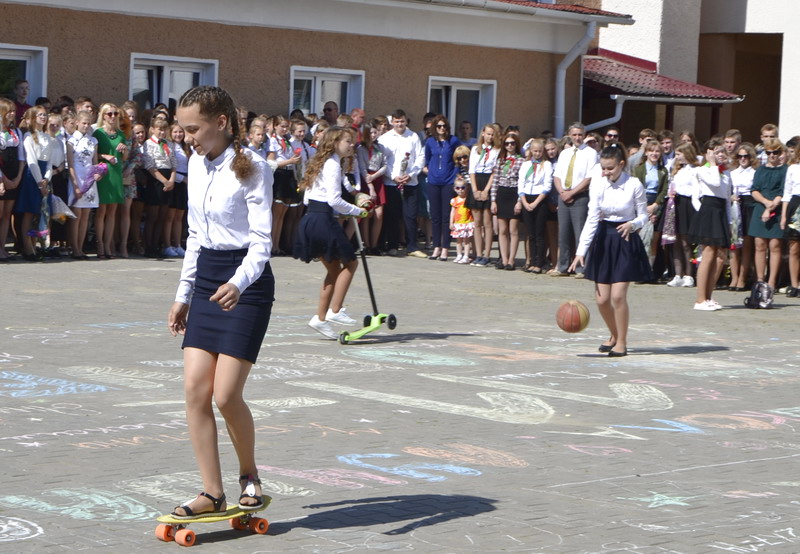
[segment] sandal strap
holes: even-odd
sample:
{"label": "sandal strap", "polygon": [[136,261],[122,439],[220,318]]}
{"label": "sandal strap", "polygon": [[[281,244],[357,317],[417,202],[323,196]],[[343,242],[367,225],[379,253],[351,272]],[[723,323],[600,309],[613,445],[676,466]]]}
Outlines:
{"label": "sandal strap", "polygon": [[224,493],[218,498],[216,498],[209,494],[205,492],[201,492],[198,496],[203,496],[207,498],[212,501],[213,505],[213,512],[220,512],[222,503],[226,501],[226,497]]}
{"label": "sandal strap", "polygon": [[239,477],[239,481],[241,481],[245,480],[249,482],[253,482],[258,484],[261,485],[261,480],[256,476],[251,475],[247,474],[249,475],[242,475]]}

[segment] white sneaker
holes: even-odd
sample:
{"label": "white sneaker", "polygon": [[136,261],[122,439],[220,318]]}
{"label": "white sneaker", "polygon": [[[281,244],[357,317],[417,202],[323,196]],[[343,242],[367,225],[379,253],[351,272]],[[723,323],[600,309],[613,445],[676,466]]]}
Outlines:
{"label": "white sneaker", "polygon": [[334,323],[345,325],[354,325],[357,323],[356,320],[349,316],[346,312],[343,306],[338,313],[334,312],[329,308],[326,314],[326,322],[328,321]]}
{"label": "white sneaker", "polygon": [[461,264],[469,264],[469,260],[468,256],[464,255],[458,263]]}
{"label": "white sneaker", "polygon": [[712,299],[711,299],[706,302],[715,310],[721,310],[723,307],[716,301]]}
{"label": "white sneaker", "polygon": [[170,246],[163,249],[163,256],[169,258],[179,257],[177,252],[176,249]]}
{"label": "white sneaker", "polygon": [[684,278],[678,275],[675,275],[672,280],[667,283],[667,286],[672,287],[679,287],[684,286]]}
{"label": "white sneaker", "polygon": [[717,309],[711,304],[707,301],[703,301],[705,302],[695,303],[694,306],[694,310],[703,311],[716,311]]}
{"label": "white sneaker", "polygon": [[462,256],[457,255],[453,261],[453,263],[461,263]]}
{"label": "white sneaker", "polygon": [[683,276],[683,284],[680,286],[687,287],[693,287],[695,286],[695,282],[693,277],[689,276],[685,276],[684,278]]}
{"label": "white sneaker", "polygon": [[320,321],[317,315],[316,315],[309,321],[308,325],[315,330],[326,337],[332,339],[336,340],[338,338],[338,334],[336,332],[327,321]]}
{"label": "white sneaker", "polygon": [[182,258],[185,257],[185,250],[181,247],[179,246],[174,248],[177,254],[177,256]]}

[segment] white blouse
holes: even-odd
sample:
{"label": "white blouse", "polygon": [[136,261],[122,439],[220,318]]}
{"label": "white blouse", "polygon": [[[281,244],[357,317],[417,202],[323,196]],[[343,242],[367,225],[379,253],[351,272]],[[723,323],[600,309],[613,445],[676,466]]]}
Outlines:
{"label": "white blouse", "polygon": [[726,170],[722,172],[719,171],[719,166],[705,166],[698,167],[696,173],[699,184],[699,190],[697,196],[701,197],[706,196],[712,196],[729,200],[732,189],[732,183],[730,173]]}
{"label": "white blouse", "polygon": [[325,162],[321,171],[310,188],[306,190],[304,201],[305,205],[311,200],[326,203],[335,211],[341,214],[348,215],[358,215],[362,212],[361,208],[347,202],[341,198],[341,187],[344,179],[345,179],[341,165],[341,160],[338,154],[334,154]]}
{"label": "white blouse", "polygon": [[242,292],[260,277],[270,257],[272,242],[271,236],[272,218],[272,172],[264,159],[245,148],[244,153],[255,166],[253,175],[245,181],[238,181],[230,165],[234,157],[234,148],[230,146],[213,161],[196,153],[189,158],[188,171],[188,212],[189,232],[186,251],[176,301],[189,304],[194,287],[199,252],[201,247],[214,250],[226,250],[249,249],[247,254],[229,282]]}
{"label": "white blouse", "polygon": [[523,163],[519,171],[518,188],[518,192],[519,196],[528,195],[538,195],[547,193],[552,189],[553,175],[554,171],[551,163],[546,160],[540,163],[534,165],[533,161],[529,160]]}
{"label": "white blouse", "polygon": [[[275,152],[276,156],[276,161],[282,161],[290,159],[294,156],[294,149],[291,143],[291,139],[288,139],[274,135],[270,137],[269,144],[269,152]],[[282,168],[291,170],[292,168],[287,165]]]}
{"label": "white blouse", "polygon": [[43,180],[49,181],[52,176],[52,166],[48,162],[48,169],[44,175],[42,175],[37,161],[45,161],[50,162],[52,155],[51,151],[54,139],[44,132],[37,132],[38,141],[35,141],[33,137],[30,133],[26,133],[23,141],[26,155],[26,161],[33,177],[37,185]]}
{"label": "white blouse", "polygon": [[733,188],[733,194],[737,196],[749,196],[751,193],[751,189],[755,173],[755,169],[752,167],[742,168],[744,167],[738,167],[730,171]]}
{"label": "white blouse", "polygon": [[486,173],[491,174],[496,163],[500,150],[499,148],[493,148],[489,150],[481,148],[479,152],[479,147],[476,145],[471,149],[469,161],[469,173],[473,174]]}
{"label": "white blouse", "polygon": [[696,167],[685,165],[672,177],[670,187],[676,194],[687,197],[693,197],[697,182],[695,177]]}
{"label": "white blouse", "polygon": [[644,186],[638,179],[623,171],[616,182],[611,182],[607,177],[603,177],[599,166],[591,175],[592,179],[589,189],[589,200],[587,220],[582,230],[576,255],[585,256],[595,235],[597,228],[601,221],[617,223],[631,222],[634,231],[640,229],[648,220],[646,197]]}
{"label": "white blouse", "polygon": [[800,164],[793,164],[788,166],[785,178],[783,195],[782,196],[783,202],[787,203],[791,200],[791,196],[800,195]]}

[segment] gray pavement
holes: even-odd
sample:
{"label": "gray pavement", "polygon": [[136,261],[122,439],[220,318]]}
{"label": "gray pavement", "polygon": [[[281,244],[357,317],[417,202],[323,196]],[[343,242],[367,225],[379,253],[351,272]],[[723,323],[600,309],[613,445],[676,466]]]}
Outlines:
{"label": "gray pavement", "polygon": [[[723,312],[693,312],[694,289],[632,286],[631,355],[613,360],[596,352],[605,335],[588,282],[415,259],[370,258],[380,309],[396,314],[399,324],[346,347],[323,339],[305,325],[314,309],[323,267],[281,258],[274,261],[278,296],[266,341],[245,393],[256,417],[259,472],[274,503],[264,513],[272,523],[266,537],[230,530],[225,523],[194,525],[200,552],[292,552],[333,553],[379,551],[461,552],[628,553],[800,552],[800,476],[794,474],[800,460],[800,401],[797,397],[800,300],[779,297],[774,311],[745,310],[742,293],[718,292]],[[183,417],[180,342],[167,334],[164,320],[179,276],[179,261],[116,260],[0,265],[3,292],[0,310],[0,552],[171,551],[181,547],[156,540],[154,516],[195,495],[201,488]],[[584,332],[570,336],[556,328],[554,314],[560,301],[576,298],[589,305],[593,320]],[[228,497],[238,497],[236,457],[223,430],[220,437]],[[347,306],[352,315],[370,311],[363,273],[358,273]]]}

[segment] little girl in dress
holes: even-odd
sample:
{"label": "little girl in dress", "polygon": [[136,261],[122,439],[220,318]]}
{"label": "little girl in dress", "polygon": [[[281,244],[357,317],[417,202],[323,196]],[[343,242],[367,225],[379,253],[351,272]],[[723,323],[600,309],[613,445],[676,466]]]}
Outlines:
{"label": "little girl in dress", "polygon": [[457,239],[457,255],[454,262],[461,264],[469,264],[469,258],[471,239],[473,235],[475,225],[472,212],[466,205],[467,196],[466,183],[463,177],[460,175],[455,179],[454,189],[457,195],[451,201],[451,211],[450,222],[451,236]]}

